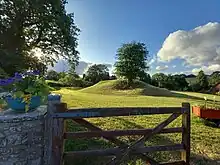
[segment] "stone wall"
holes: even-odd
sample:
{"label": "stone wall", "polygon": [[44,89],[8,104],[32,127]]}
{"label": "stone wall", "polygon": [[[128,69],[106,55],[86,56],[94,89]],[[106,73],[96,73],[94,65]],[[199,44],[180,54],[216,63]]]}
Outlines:
{"label": "stone wall", "polygon": [[32,112],[26,113],[17,113],[11,110],[0,112],[0,165],[40,165],[44,164],[43,162],[45,143],[45,119],[47,111],[47,106],[41,106],[36,110]]}

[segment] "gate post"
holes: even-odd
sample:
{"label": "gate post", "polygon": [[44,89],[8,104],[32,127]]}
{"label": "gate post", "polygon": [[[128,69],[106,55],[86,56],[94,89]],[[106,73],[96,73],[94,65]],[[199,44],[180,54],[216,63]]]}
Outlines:
{"label": "gate post", "polygon": [[[64,137],[63,137],[65,130],[65,122],[63,118],[53,118],[52,133],[52,159],[53,165],[63,165],[64,163],[63,159],[64,145]],[[56,104],[55,112],[53,113],[64,112],[65,112],[67,108],[67,104],[65,103],[59,103],[61,104]]]}
{"label": "gate post", "polygon": [[184,146],[185,150],[181,152],[181,158],[184,162],[185,160],[186,165],[190,165],[190,127],[191,123],[190,118],[191,114],[190,109],[190,104],[188,103],[182,103],[182,108],[186,109],[185,110],[185,111],[182,115],[182,126],[183,130],[182,135],[182,143]]}
{"label": "gate post", "polygon": [[45,136],[44,141],[45,146],[44,153],[44,165],[52,165],[52,136],[53,126],[52,128],[53,123],[52,114],[54,113],[56,106],[55,108],[55,104],[59,104],[61,101],[61,96],[59,95],[53,94],[48,96],[47,114],[47,115],[45,119],[45,123],[44,138]]}

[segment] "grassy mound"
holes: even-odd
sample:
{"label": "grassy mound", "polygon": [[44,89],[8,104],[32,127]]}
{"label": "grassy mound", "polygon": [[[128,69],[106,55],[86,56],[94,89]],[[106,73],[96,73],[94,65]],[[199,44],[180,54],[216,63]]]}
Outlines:
{"label": "grassy mound", "polygon": [[164,89],[158,88],[154,86],[148,84],[141,81],[134,81],[134,82],[130,88],[126,80],[105,80],[107,81],[102,81],[90,87],[80,90],[81,92],[90,93],[100,94],[104,94],[125,95],[138,95],[157,96],[171,96],[172,94],[173,93],[166,89]]}

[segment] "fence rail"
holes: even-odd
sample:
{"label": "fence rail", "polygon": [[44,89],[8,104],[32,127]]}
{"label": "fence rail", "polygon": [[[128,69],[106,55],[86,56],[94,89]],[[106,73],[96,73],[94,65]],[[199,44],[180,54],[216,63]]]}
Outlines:
{"label": "fence rail", "polygon": [[[52,157],[51,164],[56,165],[63,165],[64,160],[69,157],[73,158],[87,156],[110,156],[113,158],[108,162],[103,165],[120,165],[124,161],[128,160],[131,155],[139,156],[142,159],[150,164],[155,165],[163,164],[170,165],[168,164],[179,165],[177,164],[185,165],[189,165],[190,153],[190,107],[189,103],[183,103],[181,107],[138,107],[116,108],[93,108],[71,109],[67,109],[67,105],[64,103],[60,103],[62,104],[57,104],[51,116],[53,121],[52,146],[53,153]],[[82,118],[107,117],[120,116],[143,115],[152,115],[154,114],[171,114],[167,119],[160,123],[154,128],[148,129],[141,129],[119,130],[103,130]],[[100,137],[104,138],[117,145],[118,147],[106,149],[98,150],[75,151],[69,152],[64,152],[64,139],[89,138],[93,138],[95,137]],[[182,133],[182,141],[180,144],[153,146],[143,146],[144,142],[150,139],[153,135],[160,134],[166,134],[169,133]],[[181,161],[162,163],[160,163],[149,157],[146,153],[155,152],[158,151],[177,151],[181,152]],[[65,119],[71,119],[75,122],[86,128],[91,131],[73,132],[66,132]],[[116,138],[119,136],[130,136],[132,135],[142,135],[142,137],[132,144],[128,144]],[[169,124],[182,115],[182,126],[173,128],[164,128]]]}

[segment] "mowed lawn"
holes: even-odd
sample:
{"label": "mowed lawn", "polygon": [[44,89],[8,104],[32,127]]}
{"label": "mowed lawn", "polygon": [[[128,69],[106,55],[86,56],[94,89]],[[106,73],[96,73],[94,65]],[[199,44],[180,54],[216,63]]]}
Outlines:
{"label": "mowed lawn", "polygon": [[[182,93],[181,91],[177,97],[169,97],[137,96],[129,96],[107,95],[84,93],[79,90],[62,89],[54,92],[57,93],[62,94],[62,101],[67,103],[69,107],[124,107],[143,107],[180,106],[182,102],[188,102],[192,105],[200,104],[204,104],[204,96],[211,100],[213,99],[213,95],[194,93]],[[191,126],[191,164],[202,165],[216,165],[220,164],[220,128],[205,125],[200,119],[192,115]],[[88,120],[101,128],[106,130],[139,128],[152,128],[169,116],[165,115],[151,115],[149,116],[136,116],[122,117],[100,118],[89,119]],[[78,150],[95,149],[106,148],[115,146],[101,138],[95,138],[93,139],[80,139],[67,141],[66,146],[66,151]],[[170,134],[162,135],[160,134],[146,142],[146,145],[161,144],[171,144],[181,142],[181,134]],[[158,152],[149,154],[156,159],[162,161],[169,161],[175,159],[180,159],[180,154],[175,152]],[[79,160],[69,161],[67,165],[97,165],[102,163],[99,163],[106,159],[92,157],[92,159],[86,158]],[[87,130],[68,120],[68,131],[78,131]],[[144,164],[140,159],[132,158],[132,160],[128,163],[123,164],[136,165],[140,165]],[[138,138],[138,136],[119,137],[126,142],[132,142]],[[181,125],[180,118],[168,126],[170,127],[176,127]],[[219,96],[216,97],[217,105],[220,98]],[[210,105],[212,101],[208,101]]]}

